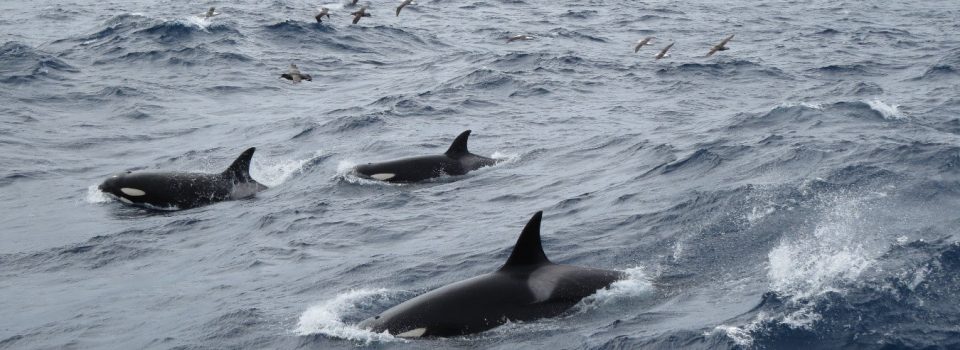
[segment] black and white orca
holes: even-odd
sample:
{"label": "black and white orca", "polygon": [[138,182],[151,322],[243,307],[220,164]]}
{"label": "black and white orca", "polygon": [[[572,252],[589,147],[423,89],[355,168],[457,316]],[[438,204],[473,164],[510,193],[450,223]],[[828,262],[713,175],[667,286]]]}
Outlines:
{"label": "black and white orca", "polygon": [[467,147],[467,143],[471,130],[466,130],[457,137],[446,152],[441,155],[414,157],[378,163],[372,163],[356,166],[353,171],[362,177],[391,182],[416,182],[445,175],[462,175],[479,168],[496,164],[497,160],[470,153]]}
{"label": "black and white orca", "polygon": [[527,321],[559,315],[586,297],[626,277],[624,272],[556,264],[549,261],[542,249],[540,235],[541,212],[537,212],[524,228],[507,262],[497,271],[441,287],[406,301],[360,323],[358,327],[379,333],[386,331],[395,336],[404,338],[457,336],[476,333],[491,329],[507,322]]}
{"label": "black and white orca", "polygon": [[144,172],[128,172],[111,176],[98,186],[100,190],[124,203],[160,209],[186,209],[216,202],[250,197],[268,188],[252,179],[249,173],[250,164],[255,148],[249,148],[240,155],[223,173]]}

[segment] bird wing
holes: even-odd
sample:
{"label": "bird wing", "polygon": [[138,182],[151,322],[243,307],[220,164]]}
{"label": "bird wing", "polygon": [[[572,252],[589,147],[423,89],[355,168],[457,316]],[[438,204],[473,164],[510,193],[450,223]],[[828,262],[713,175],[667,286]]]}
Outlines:
{"label": "bird wing", "polygon": [[397,7],[396,10],[396,16],[400,16],[399,15],[402,9],[406,4],[407,3],[403,3]]}
{"label": "bird wing", "polygon": [[643,43],[642,42],[638,42],[634,49],[635,53],[639,51],[639,50],[643,45]]}
{"label": "bird wing", "polygon": [[670,43],[670,44],[660,51],[656,57],[658,59],[663,58],[668,50],[674,45],[674,43]]}
{"label": "bird wing", "polygon": [[731,35],[721,41],[718,45],[720,47],[722,47],[728,43],[734,36],[735,35]]}
{"label": "bird wing", "polygon": [[353,24],[357,24],[362,16],[362,14],[358,13],[354,15],[354,18],[352,22]]}

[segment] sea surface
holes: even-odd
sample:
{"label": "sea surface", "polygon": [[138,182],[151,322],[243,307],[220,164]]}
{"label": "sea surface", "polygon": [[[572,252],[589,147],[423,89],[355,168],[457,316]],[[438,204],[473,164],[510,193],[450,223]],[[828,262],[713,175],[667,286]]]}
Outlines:
{"label": "sea surface", "polygon": [[[670,1],[422,0],[394,16],[395,1],[370,1],[370,16],[350,26],[349,5],[298,1],[0,1],[0,327],[0,349],[321,349],[344,348],[624,349],[959,348],[960,337],[960,1]],[[357,322],[425,291],[497,269],[506,259],[526,220],[542,209],[544,250],[554,262],[627,271],[630,277],[590,297],[560,317],[505,325],[482,334],[443,339],[406,340],[360,330]],[[256,147],[251,175],[272,188],[251,198],[178,211],[156,211],[122,205],[103,196],[95,186],[112,174],[127,170],[220,172],[247,147]],[[349,173],[353,164],[444,152],[457,133],[473,129],[469,150],[504,162],[464,175],[417,184],[393,185],[359,179]],[[297,84],[278,78],[292,62],[314,80]],[[728,50],[703,58],[711,46],[735,33]],[[331,8],[332,18],[319,25],[313,18],[319,5]],[[670,57],[654,61],[656,51],[674,41]],[[654,35],[653,44],[633,53],[635,41]],[[504,43],[514,34],[531,34],[535,40]],[[199,18],[212,5],[220,16]]]}

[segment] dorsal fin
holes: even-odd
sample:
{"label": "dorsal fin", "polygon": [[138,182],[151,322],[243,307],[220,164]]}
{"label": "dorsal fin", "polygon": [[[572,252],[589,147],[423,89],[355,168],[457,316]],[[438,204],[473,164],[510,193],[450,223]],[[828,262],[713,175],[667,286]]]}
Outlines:
{"label": "dorsal fin", "polygon": [[251,147],[242,153],[223,173],[225,175],[231,176],[238,180],[248,181],[252,180],[249,173],[250,166],[252,157],[256,149],[255,147]]}
{"label": "dorsal fin", "polygon": [[467,145],[468,138],[472,130],[466,130],[459,135],[453,142],[449,148],[445,153],[447,156],[454,157],[465,154],[469,153]]}
{"label": "dorsal fin", "polygon": [[517,266],[536,265],[550,262],[543,251],[541,242],[540,231],[540,227],[542,216],[542,211],[538,211],[529,221],[524,228],[510,256],[504,265],[501,270]]}

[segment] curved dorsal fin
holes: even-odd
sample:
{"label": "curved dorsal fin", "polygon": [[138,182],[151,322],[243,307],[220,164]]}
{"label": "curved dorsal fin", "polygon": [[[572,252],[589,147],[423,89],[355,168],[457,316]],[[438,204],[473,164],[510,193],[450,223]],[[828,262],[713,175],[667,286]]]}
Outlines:
{"label": "curved dorsal fin", "polygon": [[255,147],[251,147],[242,153],[222,174],[241,180],[251,180],[249,172],[252,157],[256,149]]}
{"label": "curved dorsal fin", "polygon": [[543,251],[541,243],[540,232],[540,227],[542,216],[542,211],[538,211],[529,221],[524,228],[510,256],[504,265],[501,270],[517,266],[536,265],[550,262]]}
{"label": "curved dorsal fin", "polygon": [[453,142],[449,148],[445,153],[447,156],[454,157],[465,154],[469,153],[467,145],[468,138],[472,130],[466,130],[459,135]]}

